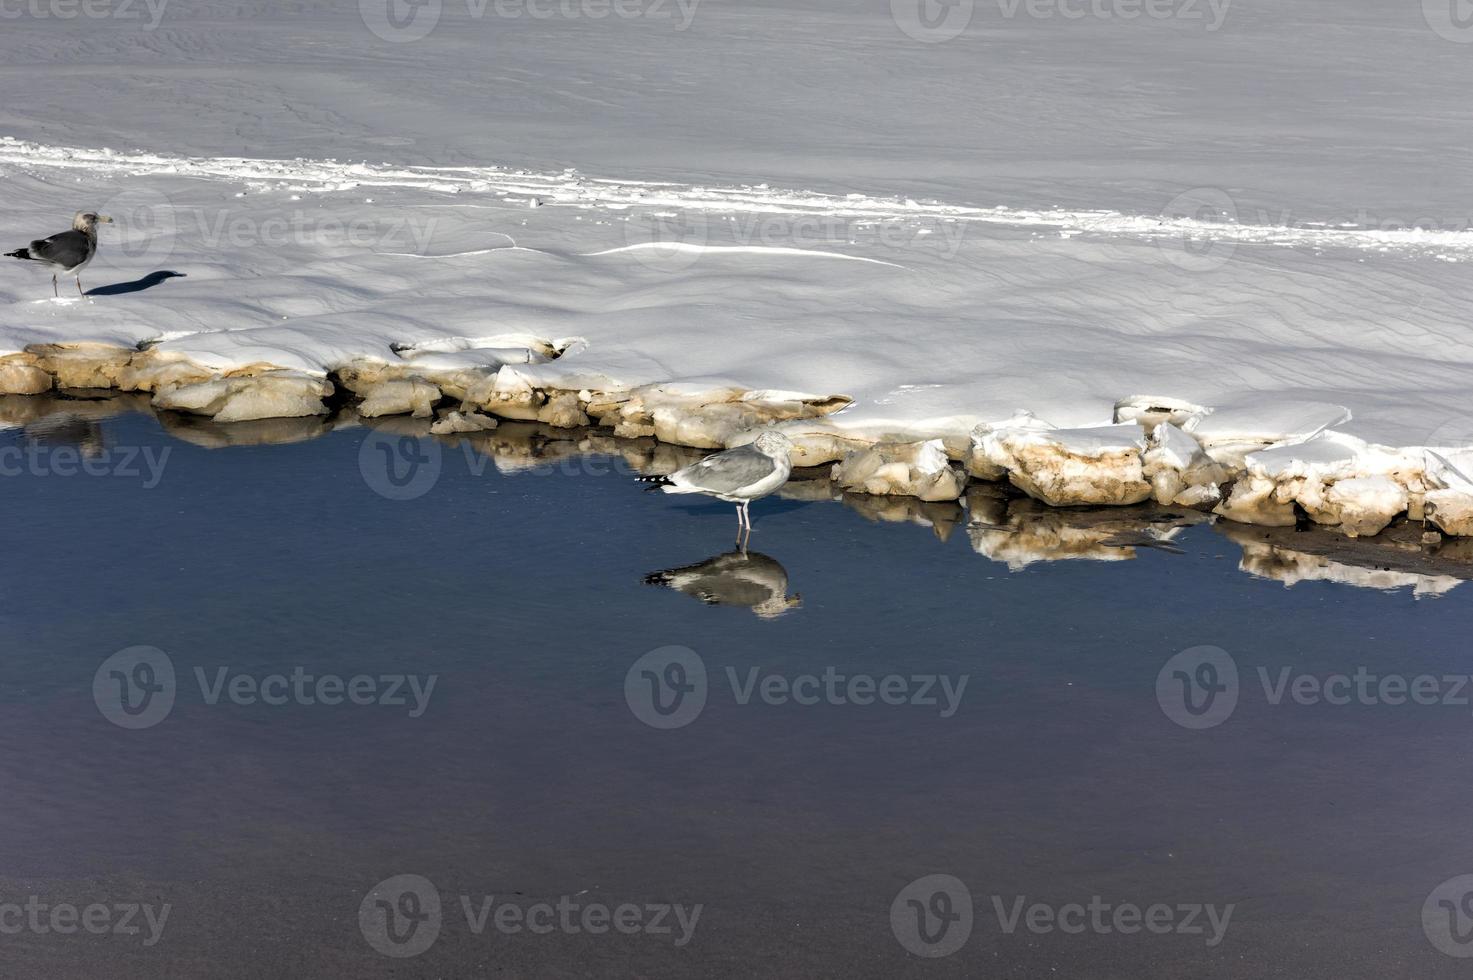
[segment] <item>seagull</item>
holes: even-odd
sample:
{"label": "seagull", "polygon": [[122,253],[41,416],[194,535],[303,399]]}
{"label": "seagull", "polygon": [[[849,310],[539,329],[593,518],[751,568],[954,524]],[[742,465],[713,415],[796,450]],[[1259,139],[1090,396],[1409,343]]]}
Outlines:
{"label": "seagull", "polygon": [[785,568],[770,556],[739,549],[693,564],[651,573],[644,578],[645,584],[663,586],[696,598],[707,604],[750,608],[762,619],[774,618],[802,604],[801,595],[787,596],[788,578]]}
{"label": "seagull", "polygon": [[667,476],[641,477],[640,481],[657,484],[649,489],[678,494],[700,493],[737,504],[738,530],[751,530],[750,502],[772,493],[788,480],[793,466],[788,455],[794,445],[787,436],[777,430],[768,430],[759,435],[753,443],[714,454]]}
{"label": "seagull", "polygon": [[84,295],[80,281],[80,272],[95,256],[97,249],[97,222],[113,223],[113,218],[92,212],[80,211],[75,214],[72,230],[60,233],[45,239],[31,242],[29,246],[10,253],[5,253],[5,257],[41,262],[57,270],[53,276],[54,295],[59,298],[57,278],[60,274],[75,275],[79,294]]}

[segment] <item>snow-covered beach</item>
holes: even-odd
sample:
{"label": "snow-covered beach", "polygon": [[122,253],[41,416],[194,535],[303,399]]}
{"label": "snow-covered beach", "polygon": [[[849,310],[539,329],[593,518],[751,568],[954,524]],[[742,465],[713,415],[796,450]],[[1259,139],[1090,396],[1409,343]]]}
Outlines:
{"label": "snow-covered beach", "polygon": [[[1186,216],[1022,210],[888,197],[792,191],[765,186],[707,187],[495,168],[440,168],[178,156],[42,146],[8,139],[0,148],[20,228],[38,226],[81,198],[118,218],[116,237],[105,234],[88,281],[127,284],[159,271],[179,274],[135,292],[50,301],[29,269],[12,270],[1,383],[18,394],[63,385],[153,391],[158,405],[236,420],[325,412],[323,399],[395,383],[405,397],[380,399],[376,411],[411,411],[423,403],[570,425],[601,421],[627,433],[712,449],[744,440],[757,425],[786,419],[807,464],[833,462],[876,442],[910,444],[941,437],[954,463],[966,464],[977,435],[1022,413],[1068,430],[1157,417],[1159,407],[1228,465],[1214,485],[1244,476],[1243,453],[1333,432],[1353,459],[1332,480],[1392,475],[1412,498],[1428,490],[1424,446],[1461,471],[1459,451],[1473,444],[1458,396],[1471,368],[1457,342],[1473,233],[1440,230],[1254,226],[1213,211],[1204,191]],[[1232,518],[1281,524],[1298,491],[1274,482],[1278,507],[1225,506]],[[1086,485],[1054,502],[1133,503],[1144,494]],[[916,493],[913,480],[871,481],[870,492]],[[972,467],[973,476],[1004,477],[1010,468],[1006,458]],[[1123,448],[1145,452],[1144,432],[1114,431]],[[1135,488],[1149,481],[1138,460],[1126,462]],[[1180,502],[1218,505],[1210,492]]]}
{"label": "snow-covered beach", "polygon": [[[375,412],[425,404],[566,424],[596,421],[698,447],[728,446],[764,422],[790,420],[806,463],[833,462],[877,442],[911,444],[938,437],[959,467],[986,433],[1021,413],[1065,430],[1133,421],[1133,408],[1163,407],[1225,467],[1221,492],[1249,473],[1244,452],[1332,433],[1345,460],[1306,494],[1275,479],[1220,511],[1233,519],[1277,523],[1296,504],[1340,524],[1339,510],[1312,506],[1337,480],[1390,478],[1417,518],[1425,491],[1460,488],[1473,426],[1464,399],[1473,366],[1464,331],[1473,243],[1465,194],[1473,168],[1456,139],[1467,39],[1429,10],[1309,2],[1157,5],[1137,17],[1119,5],[959,4],[938,21],[919,5],[630,4],[613,13],[435,2],[403,10],[367,0],[233,14],[211,2],[114,9],[58,32],[43,19],[20,19],[4,39],[12,97],[0,150],[8,207],[2,230],[19,244],[82,205],[118,213],[88,280],[108,287],[179,272],[140,291],[50,303],[30,269],[6,269],[0,386],[13,393],[82,382],[158,393],[158,405],[236,419],[323,411],[321,400],[412,379],[377,400]],[[1126,491],[1073,487],[1075,502],[1127,503],[1151,477],[1129,460]],[[1383,512],[1397,497],[1383,485],[1346,484],[1341,496]],[[22,352],[97,343],[80,371]],[[527,62],[562,58],[562,78],[537,86]],[[1371,69],[1381,81],[1351,105],[1339,93]],[[870,483],[872,492],[916,492],[905,479]],[[658,58],[664,72],[651,84],[630,73]],[[465,64],[496,66],[472,91]],[[843,87],[850,100],[815,100],[822,87]],[[1143,454],[1145,430],[1114,448]],[[1182,503],[1219,506],[1207,490]],[[999,478],[999,459],[971,471]]]}

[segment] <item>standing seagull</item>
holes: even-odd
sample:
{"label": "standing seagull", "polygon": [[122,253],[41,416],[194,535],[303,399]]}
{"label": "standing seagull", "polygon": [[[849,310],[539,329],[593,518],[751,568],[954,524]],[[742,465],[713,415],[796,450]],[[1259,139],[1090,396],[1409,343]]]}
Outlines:
{"label": "standing seagull", "polygon": [[643,477],[640,481],[654,483],[667,494],[701,493],[737,504],[739,531],[751,529],[750,502],[774,492],[788,480],[793,468],[788,453],[794,446],[787,436],[777,430],[768,430],[759,435],[753,443],[714,454],[664,477]]}
{"label": "standing seagull", "polygon": [[45,239],[31,242],[29,247],[6,253],[6,257],[41,262],[57,270],[53,276],[54,295],[59,298],[57,278],[60,274],[75,275],[79,294],[84,295],[80,281],[80,272],[95,256],[97,249],[97,222],[113,223],[113,218],[95,213],[78,211],[74,217],[72,230],[60,233]]}

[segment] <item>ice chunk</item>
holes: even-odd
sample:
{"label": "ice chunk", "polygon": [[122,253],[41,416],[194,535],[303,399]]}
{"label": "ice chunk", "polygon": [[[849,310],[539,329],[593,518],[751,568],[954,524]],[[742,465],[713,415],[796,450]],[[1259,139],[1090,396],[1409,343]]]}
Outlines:
{"label": "ice chunk", "polygon": [[1211,409],[1177,398],[1157,396],[1135,395],[1117,401],[1114,407],[1114,419],[1115,423],[1138,422],[1150,429],[1164,421],[1180,426],[1192,419],[1209,413]]}
{"label": "ice chunk", "polygon": [[925,501],[957,500],[964,488],[965,478],[951,466],[940,439],[912,443],[878,443],[871,447],[851,454],[832,468],[832,479],[844,490],[875,495],[913,496]]}
{"label": "ice chunk", "polygon": [[1228,498],[1214,508],[1214,513],[1236,522],[1265,526],[1292,526],[1297,522],[1292,501],[1281,501],[1275,497],[1276,484],[1271,480],[1263,477],[1245,476],[1235,483]]}
{"label": "ice chunk", "polygon": [[1010,481],[1026,493],[1053,506],[1095,504],[1124,505],[1142,502],[1151,496],[1151,486],[1144,477],[1141,458],[1145,447],[1145,432],[1139,424],[1114,425],[1077,429],[1044,429],[1030,422],[1022,426],[997,428],[979,434],[974,455],[980,454],[989,465],[1006,471]]}
{"label": "ice chunk", "polygon": [[328,414],[322,400],[332,393],[332,384],[324,379],[292,371],[281,370],[214,380],[197,384],[164,387],[155,394],[153,404],[157,409],[176,410],[210,416],[218,422],[229,422]]}
{"label": "ice chunk", "polygon": [[51,390],[54,382],[52,375],[38,365],[36,355],[22,353],[9,355],[0,359],[0,395],[33,395]]}
{"label": "ice chunk", "polygon": [[1428,491],[1425,496],[1423,512],[1424,518],[1446,534],[1457,536],[1473,536],[1473,489],[1466,487],[1446,487]]}
{"label": "ice chunk", "polygon": [[1375,535],[1397,515],[1408,508],[1410,501],[1409,487],[1420,491],[1422,485],[1415,470],[1401,454],[1387,452],[1346,434],[1326,432],[1300,443],[1286,444],[1246,455],[1245,468],[1251,479],[1273,483],[1273,500],[1279,504],[1299,504],[1314,522],[1340,526],[1351,536]]}
{"label": "ice chunk", "polygon": [[1019,410],[1011,418],[1004,421],[979,424],[971,430],[971,443],[966,466],[968,474],[986,480],[997,481],[1006,477],[1006,468],[992,461],[987,452],[987,437],[1000,430],[1053,430],[1054,426],[1035,417],[1030,411]]}
{"label": "ice chunk", "polygon": [[1395,517],[1407,509],[1408,497],[1407,489],[1383,474],[1340,480],[1331,485],[1325,495],[1325,502],[1344,532],[1352,537],[1375,535],[1385,528]]}
{"label": "ice chunk", "polygon": [[1154,499],[1160,504],[1198,507],[1209,506],[1221,499],[1219,485],[1229,479],[1229,472],[1205,453],[1195,439],[1170,422],[1159,421],[1148,438],[1149,448],[1143,458],[1143,474],[1150,482]]}
{"label": "ice chunk", "polygon": [[64,388],[119,388],[119,378],[136,351],[132,349],[97,343],[76,343],[72,344],[39,344],[28,347],[27,352],[36,356],[38,366],[56,378],[56,386]]}
{"label": "ice chunk", "polygon": [[419,418],[433,417],[433,404],[441,398],[441,391],[438,386],[419,378],[380,382],[368,390],[364,399],[358,407],[359,414],[367,418],[389,415],[410,414]]}
{"label": "ice chunk", "polygon": [[584,411],[577,392],[566,391],[552,395],[538,411],[536,420],[558,428],[576,428],[590,425],[590,419]]}

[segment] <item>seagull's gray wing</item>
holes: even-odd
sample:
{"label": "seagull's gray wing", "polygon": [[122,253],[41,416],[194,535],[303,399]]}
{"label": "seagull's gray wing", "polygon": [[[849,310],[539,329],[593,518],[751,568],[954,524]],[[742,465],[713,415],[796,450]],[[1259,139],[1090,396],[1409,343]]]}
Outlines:
{"label": "seagull's gray wing", "polygon": [[86,261],[95,247],[93,240],[84,232],[71,230],[31,243],[28,250],[32,259],[56,265],[64,269],[72,269]]}
{"label": "seagull's gray wing", "polygon": [[748,445],[715,454],[670,475],[671,482],[711,493],[730,494],[757,483],[772,474],[778,468],[773,459]]}

